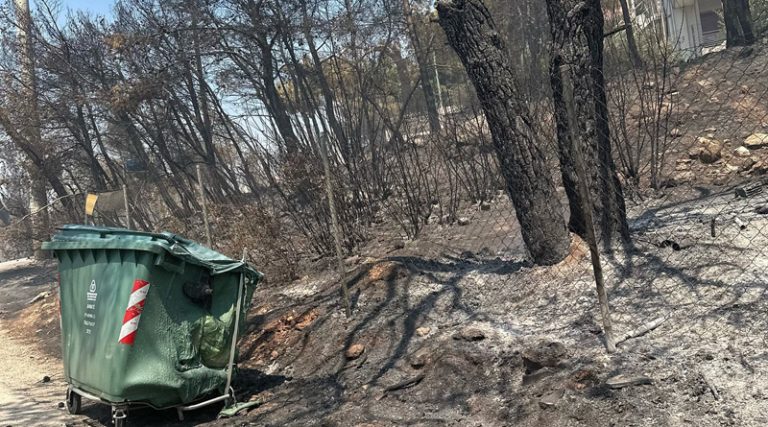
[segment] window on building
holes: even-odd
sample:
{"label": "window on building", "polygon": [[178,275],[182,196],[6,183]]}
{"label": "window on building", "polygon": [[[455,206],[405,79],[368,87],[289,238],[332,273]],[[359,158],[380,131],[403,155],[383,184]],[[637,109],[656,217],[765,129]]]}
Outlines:
{"label": "window on building", "polygon": [[701,27],[702,31],[702,41],[704,45],[709,45],[716,44],[721,41],[721,33],[720,18],[716,11],[705,11],[700,14]]}

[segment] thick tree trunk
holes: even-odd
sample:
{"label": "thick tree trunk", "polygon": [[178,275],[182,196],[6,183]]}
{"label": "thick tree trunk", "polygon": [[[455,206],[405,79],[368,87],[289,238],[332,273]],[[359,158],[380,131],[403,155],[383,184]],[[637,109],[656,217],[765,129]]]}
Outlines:
{"label": "thick tree trunk", "polygon": [[334,94],[326,77],[322,67],[322,62],[319,51],[315,44],[311,34],[311,30],[307,17],[307,21],[304,28],[306,41],[314,64],[314,74],[317,83],[320,87],[324,102],[325,112],[326,118],[331,129],[339,146],[341,155],[345,166],[350,169],[352,162],[352,153],[349,141],[342,125],[337,117],[335,107],[336,104]]}
{"label": "thick tree trunk", "polygon": [[271,46],[267,41],[265,35],[260,38],[260,48],[262,55],[262,73],[261,77],[264,90],[265,106],[268,112],[274,120],[279,133],[283,140],[286,154],[290,157],[296,155],[299,149],[298,139],[294,131],[289,115],[275,85],[275,73]]}
{"label": "thick tree trunk", "polygon": [[624,25],[626,25],[626,38],[631,62],[635,68],[639,68],[643,66],[643,61],[638,49],[634,33],[634,29],[629,7],[627,0],[619,0],[621,6]]}
{"label": "thick tree trunk", "polygon": [[393,43],[391,47],[388,49],[387,53],[395,64],[397,73],[400,95],[399,101],[404,109],[410,97],[411,87],[411,82],[408,73],[407,64],[397,44]]}
{"label": "thick tree trunk", "polygon": [[744,44],[743,37],[741,34],[740,27],[733,4],[735,0],[722,0],[724,22],[726,30],[726,45],[728,48]]}
{"label": "thick tree trunk", "polygon": [[[616,238],[629,239],[623,193],[613,162],[603,70],[603,18],[600,0],[546,0],[553,40],[553,54],[550,71],[562,177],[569,203],[571,214],[568,228],[584,238],[586,229],[586,218],[578,186],[579,178],[574,161],[574,153],[578,149],[583,153],[588,182],[598,235],[607,249]],[[567,101],[563,94],[565,77],[573,92],[573,113],[576,119],[569,118]]]}
{"label": "thick tree trunk", "polygon": [[[15,0],[22,71],[22,79],[26,96],[26,108],[22,109],[26,116],[22,130],[33,154],[27,163],[27,169],[30,181],[29,211],[31,215],[30,219],[32,226],[32,242],[34,257],[38,259],[45,259],[48,254],[41,249],[42,242],[47,236],[49,224],[49,218],[47,210],[47,199],[45,164],[45,151],[42,143],[37,94],[37,84],[35,71],[34,50],[31,31],[32,27],[29,5],[29,0]],[[44,162],[35,162],[34,155]]]}
{"label": "thick tree trunk", "polygon": [[730,48],[736,46],[750,45],[754,43],[755,39],[750,6],[748,0],[722,0],[724,19],[726,30],[726,46]]}
{"label": "thick tree trunk", "polygon": [[419,70],[422,88],[424,93],[430,129],[432,133],[437,133],[440,129],[440,120],[436,93],[431,76],[429,62],[429,53],[425,50],[418,33],[415,22],[412,15],[412,10],[410,4],[410,0],[402,0],[403,13],[405,18],[409,37],[413,46]]}
{"label": "thick tree trunk", "polygon": [[449,43],[455,50],[465,67],[480,99],[492,134],[492,139],[509,195],[513,202],[524,240],[536,264],[549,265],[559,262],[566,256],[569,245],[569,238],[558,196],[543,151],[544,144],[536,139],[536,134],[528,107],[523,103],[510,66],[507,60],[504,44],[487,9],[481,0],[442,0],[437,3],[440,25],[444,29]]}
{"label": "thick tree trunk", "polygon": [[750,0],[736,0],[737,7],[736,12],[737,17],[740,24],[745,46],[746,45],[752,45],[756,41],[754,33],[754,29],[749,1]]}

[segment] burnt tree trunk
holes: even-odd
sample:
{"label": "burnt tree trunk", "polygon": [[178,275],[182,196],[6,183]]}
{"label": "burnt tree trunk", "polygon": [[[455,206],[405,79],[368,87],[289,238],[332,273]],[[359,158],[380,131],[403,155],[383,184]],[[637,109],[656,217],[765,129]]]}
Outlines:
{"label": "burnt tree trunk", "polygon": [[619,0],[621,6],[624,25],[626,26],[626,36],[630,59],[635,68],[639,68],[643,66],[643,62],[637,46],[632,20],[628,3],[628,0]]}
{"label": "burnt tree trunk", "polygon": [[[575,149],[579,148],[583,155],[593,209],[593,215],[598,236],[607,250],[616,238],[628,240],[629,236],[623,192],[617,174],[612,154],[603,68],[603,18],[600,0],[546,0],[553,40],[553,51],[551,60],[550,79],[552,87],[561,171],[570,209],[569,229],[584,238],[586,230],[584,204],[579,191],[579,178],[574,160]],[[569,118],[567,101],[563,93],[565,77],[573,92],[573,113],[576,119]]]}
{"label": "burnt tree trunk", "polygon": [[430,71],[430,67],[428,61],[429,54],[423,45],[418,33],[418,29],[416,24],[410,4],[410,0],[402,0],[402,5],[408,34],[413,47],[417,62],[421,84],[425,98],[426,106],[430,129],[433,134],[439,133],[441,127],[436,92]]}
{"label": "burnt tree trunk", "polygon": [[726,31],[726,43],[727,47],[750,45],[754,43],[755,39],[750,7],[748,0],[722,0],[724,20]]}
{"label": "burnt tree trunk", "polygon": [[535,262],[542,265],[550,265],[561,261],[567,254],[570,241],[558,196],[545,157],[544,144],[537,140],[532,118],[515,83],[514,75],[506,57],[505,46],[486,7],[481,0],[441,0],[437,4],[440,25],[444,29],[449,43],[457,53],[474,85],[489,124],[494,146],[508,194],[513,202],[524,240]]}
{"label": "burnt tree trunk", "polygon": [[736,15],[740,24],[745,46],[746,45],[751,45],[755,43],[756,39],[754,33],[754,29],[749,0],[735,0],[737,6],[736,11]]}
{"label": "burnt tree trunk", "polygon": [[30,148],[26,167],[30,181],[29,210],[32,233],[32,244],[33,254],[36,259],[46,259],[50,254],[42,250],[41,245],[47,236],[49,225],[49,216],[47,208],[47,188],[45,180],[47,169],[45,162],[47,150],[42,141],[38,101],[38,93],[31,17],[28,0],[16,0],[15,4],[18,24],[18,35],[20,50],[20,63],[26,99],[21,107],[26,116],[23,131]]}

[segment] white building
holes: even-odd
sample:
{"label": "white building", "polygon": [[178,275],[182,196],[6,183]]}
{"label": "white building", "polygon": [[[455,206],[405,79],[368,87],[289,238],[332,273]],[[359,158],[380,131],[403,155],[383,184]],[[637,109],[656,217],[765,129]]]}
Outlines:
{"label": "white building", "polygon": [[676,50],[682,53],[688,59],[702,55],[717,49],[724,45],[726,35],[724,26],[722,22],[722,5],[721,0],[630,0],[635,14],[635,24],[639,29],[655,23],[660,28],[669,44]]}

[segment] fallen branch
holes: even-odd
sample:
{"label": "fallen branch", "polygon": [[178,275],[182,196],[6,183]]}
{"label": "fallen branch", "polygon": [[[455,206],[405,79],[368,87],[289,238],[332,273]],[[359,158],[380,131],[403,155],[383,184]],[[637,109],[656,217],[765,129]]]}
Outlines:
{"label": "fallen branch", "polygon": [[381,395],[378,400],[380,400],[387,396],[388,393],[390,392],[407,388],[414,386],[421,382],[424,378],[426,376],[422,373],[413,377],[394,384],[386,387]]}
{"label": "fallen branch", "polygon": [[41,292],[32,299],[27,303],[28,305],[35,304],[35,303],[44,299],[51,295],[50,294],[49,292]]}
{"label": "fallen branch", "polygon": [[664,316],[655,319],[645,324],[640,327],[630,331],[624,334],[617,340],[617,344],[621,343],[630,339],[639,337],[655,329],[668,319]]}
{"label": "fallen branch", "polygon": [[708,378],[708,377],[701,372],[699,374],[711,392],[715,400],[720,400],[720,395],[717,389],[714,385]]}
{"label": "fallen branch", "polygon": [[626,24],[625,24],[620,26],[619,26],[609,31],[602,36],[605,38],[607,38],[615,34],[625,30],[629,28],[631,26]]}
{"label": "fallen branch", "polygon": [[734,223],[738,226],[740,230],[744,230],[747,228],[747,224],[742,221],[739,217],[735,217],[734,219]]}

